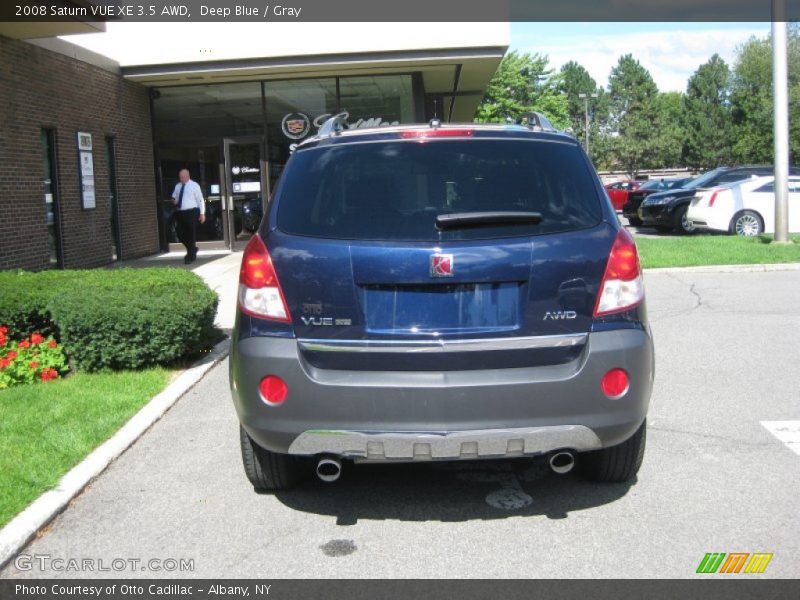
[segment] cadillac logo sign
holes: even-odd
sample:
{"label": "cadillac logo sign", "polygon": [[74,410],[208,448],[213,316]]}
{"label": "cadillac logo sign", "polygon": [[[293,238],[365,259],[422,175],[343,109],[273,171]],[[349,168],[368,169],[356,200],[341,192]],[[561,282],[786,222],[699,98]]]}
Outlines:
{"label": "cadillac logo sign", "polygon": [[453,254],[433,254],[430,258],[430,277],[453,277]]}
{"label": "cadillac logo sign", "polygon": [[309,132],[311,124],[310,119],[303,113],[296,112],[285,115],[282,120],[282,131],[287,138],[298,140],[306,136]]}

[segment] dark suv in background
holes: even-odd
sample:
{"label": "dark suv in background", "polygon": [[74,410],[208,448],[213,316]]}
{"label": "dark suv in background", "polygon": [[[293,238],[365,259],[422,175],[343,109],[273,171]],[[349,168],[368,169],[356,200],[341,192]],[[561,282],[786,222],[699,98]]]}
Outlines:
{"label": "dark suv in background", "polygon": [[537,120],[534,125],[425,125],[347,130],[335,119],[294,151],[275,190],[267,214],[243,254],[230,364],[231,394],[239,417],[242,458],[246,474],[256,489],[284,489],[314,471],[325,481],[338,479],[343,462],[415,462],[545,456],[554,472],[565,473],[576,464],[590,479],[623,482],[634,478],[642,461],[654,366],[653,347],[645,310],[643,280],[635,244],[621,224],[579,142]]}
{"label": "dark suv in background", "polygon": [[[643,226],[653,226],[662,231],[668,231],[673,230],[678,233],[685,234],[692,233],[694,228],[686,217],[687,210],[692,199],[698,190],[754,177],[769,175],[774,173],[774,166],[739,166],[737,167],[720,167],[701,175],[685,184],[680,188],[652,194],[643,201],[638,212],[638,217]],[[793,166],[790,170],[793,175],[800,172]]]}

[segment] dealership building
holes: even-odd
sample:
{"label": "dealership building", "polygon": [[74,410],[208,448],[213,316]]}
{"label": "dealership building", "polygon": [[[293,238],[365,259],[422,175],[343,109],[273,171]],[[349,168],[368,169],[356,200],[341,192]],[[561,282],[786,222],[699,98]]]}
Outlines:
{"label": "dealership building", "polygon": [[470,121],[509,44],[508,23],[461,23],[456,26],[420,23],[184,23],[62,23],[0,24],[0,269],[78,268],[99,266],[167,251],[174,238],[170,197],[181,168],[188,168],[207,198],[208,218],[200,233],[201,247],[238,250],[257,225],[268,197],[294,147],[333,115],[343,115],[350,128],[425,121],[437,117],[444,121]]}

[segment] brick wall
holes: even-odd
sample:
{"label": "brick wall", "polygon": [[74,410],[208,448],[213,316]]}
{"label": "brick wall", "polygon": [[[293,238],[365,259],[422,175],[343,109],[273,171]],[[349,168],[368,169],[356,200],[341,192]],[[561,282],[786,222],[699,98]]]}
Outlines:
{"label": "brick wall", "polygon": [[[110,210],[106,136],[115,136],[117,151],[117,182],[122,258],[129,259],[158,252],[159,245],[155,201],[154,171],[148,90],[113,73],[87,63],[23,42],[0,36],[0,269],[16,268],[39,269],[49,267],[41,131],[43,127],[55,129],[56,138],[59,214],[65,268],[100,266],[111,262],[113,240]],[[92,133],[96,203],[96,209],[82,210],[76,135],[78,131]]]}

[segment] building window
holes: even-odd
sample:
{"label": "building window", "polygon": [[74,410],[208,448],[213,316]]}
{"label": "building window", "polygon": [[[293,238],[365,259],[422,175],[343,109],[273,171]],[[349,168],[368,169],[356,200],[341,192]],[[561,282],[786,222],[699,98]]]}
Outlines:
{"label": "building window", "polygon": [[295,145],[307,137],[315,134],[322,122],[338,113],[336,78],[323,78],[265,82],[264,87],[268,144],[267,155],[269,170],[270,188],[274,186]]}
{"label": "building window", "polygon": [[52,266],[63,267],[63,259],[59,221],[59,205],[55,147],[55,129],[41,129],[41,141],[43,161],[43,188],[48,240],[49,261]]}
{"label": "building window", "polygon": [[411,75],[399,75],[395,76],[371,76],[341,77],[340,82],[340,96],[339,101],[342,111],[348,113],[348,122],[351,127],[371,127],[392,124],[409,123],[415,121],[413,92]]}
{"label": "building window", "polygon": [[156,142],[170,144],[253,134],[263,134],[263,122],[261,88],[258,82],[187,86],[159,89],[153,104],[154,114],[154,125]]}

